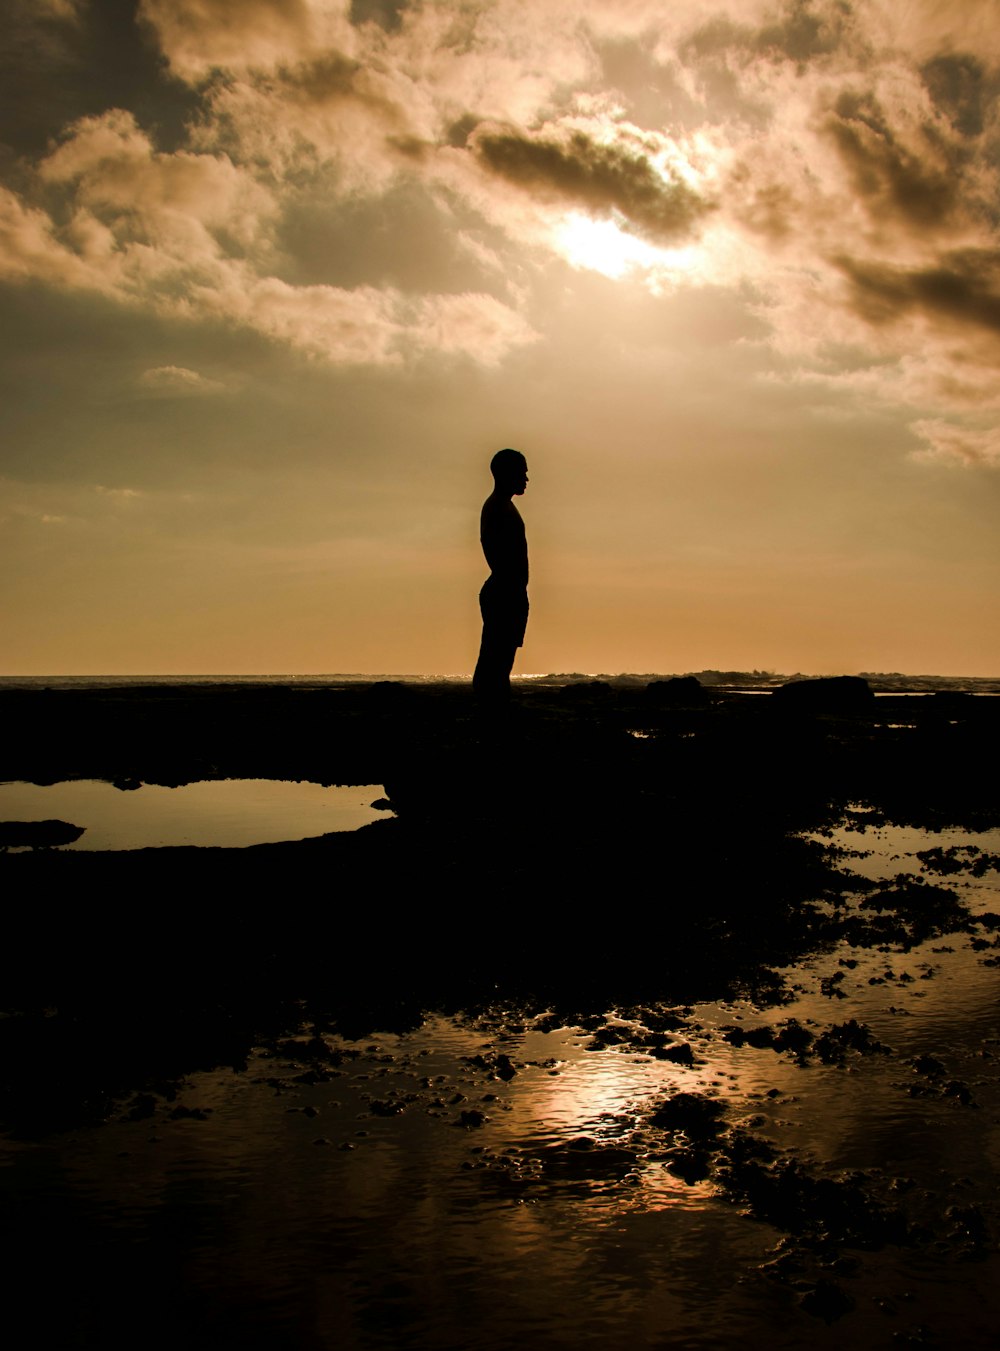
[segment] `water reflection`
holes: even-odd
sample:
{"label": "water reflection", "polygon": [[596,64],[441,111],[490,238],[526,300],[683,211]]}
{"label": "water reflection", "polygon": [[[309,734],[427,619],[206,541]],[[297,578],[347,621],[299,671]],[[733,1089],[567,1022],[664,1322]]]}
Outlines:
{"label": "water reflection", "polygon": [[43,786],[20,782],[0,783],[0,821],[67,821],[85,829],[80,839],[60,847],[78,850],[123,850],[168,846],[212,846],[232,848],[313,837],[333,831],[355,830],[379,818],[380,812],[371,804],[383,794],[380,785],[330,786],[309,782],[256,779],[227,779],[192,782],[174,788],[144,783],[126,792],[105,781],[92,779],[67,781]]}
{"label": "water reflection", "polygon": [[[391,1348],[682,1347],[697,1351],[759,1343],[778,1348],[952,1344],[959,1320],[965,1345],[986,1344],[1000,1314],[1000,1263],[975,1237],[976,1216],[995,1233],[1000,1103],[994,950],[984,938],[957,931],[914,944],[832,942],[784,973],[791,998],[771,1008],[744,1002],[586,1011],[576,1020],[500,1009],[474,1018],[430,1016],[415,1031],[356,1040],[310,1026],[256,1048],[246,1070],[194,1073],[176,1098],[136,1095],[105,1128],[42,1145],[6,1144],[6,1215],[18,1254],[46,1251],[46,1274],[65,1291],[62,1305],[42,1304],[43,1332],[58,1322],[65,1346],[100,1327],[103,1345],[145,1344]],[[996,903],[996,871],[972,865],[997,853],[1000,832],[927,835],[851,818],[829,842],[860,875],[890,880],[902,871],[940,882],[928,849],[959,850],[946,882],[980,914]],[[908,1227],[905,1241],[884,1237],[895,1206]],[[860,914],[867,890],[841,899]]]}

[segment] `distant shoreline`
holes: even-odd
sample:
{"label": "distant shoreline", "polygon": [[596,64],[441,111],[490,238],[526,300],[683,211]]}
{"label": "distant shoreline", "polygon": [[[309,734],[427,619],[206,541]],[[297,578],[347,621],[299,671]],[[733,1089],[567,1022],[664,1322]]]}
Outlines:
{"label": "distant shoreline", "polygon": [[[471,673],[430,675],[381,673],[273,674],[242,674],[210,673],[161,675],[136,673],[127,675],[85,674],[0,675],[0,690],[70,690],[157,687],[255,687],[338,688],[393,684],[432,688],[464,686],[471,682]],[[617,688],[641,688],[653,682],[693,676],[707,688],[735,692],[766,692],[788,682],[820,678],[813,674],[794,673],[786,674],[767,671],[704,670],[695,672],[661,673],[590,673],[572,672],[514,675],[514,687],[527,691],[536,688],[556,688],[598,682]],[[857,672],[877,694],[960,692],[991,695],[1000,694],[1000,677],[872,672]]]}

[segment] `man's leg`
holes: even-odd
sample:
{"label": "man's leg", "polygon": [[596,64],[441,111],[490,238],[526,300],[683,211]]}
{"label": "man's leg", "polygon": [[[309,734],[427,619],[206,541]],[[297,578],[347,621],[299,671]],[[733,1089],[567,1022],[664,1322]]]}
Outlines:
{"label": "man's leg", "polygon": [[473,691],[483,702],[500,703],[510,699],[510,675],[516,655],[517,647],[504,634],[497,634],[493,625],[484,624],[480,651],[473,679]]}

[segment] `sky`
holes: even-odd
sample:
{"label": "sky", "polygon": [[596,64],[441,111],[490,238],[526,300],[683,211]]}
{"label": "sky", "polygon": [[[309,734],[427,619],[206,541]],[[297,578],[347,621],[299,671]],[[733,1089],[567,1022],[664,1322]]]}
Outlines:
{"label": "sky", "polygon": [[0,674],[462,673],[478,652],[479,518],[494,450],[513,445],[527,456],[531,618],[515,671],[620,673],[732,670],[1000,675],[1000,380],[1000,31],[994,0],[6,0],[0,48]]}

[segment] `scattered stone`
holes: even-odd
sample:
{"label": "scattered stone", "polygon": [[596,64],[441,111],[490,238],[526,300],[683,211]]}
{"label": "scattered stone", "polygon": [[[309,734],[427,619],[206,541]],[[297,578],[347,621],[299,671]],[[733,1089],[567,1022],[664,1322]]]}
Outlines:
{"label": "scattered stone", "polygon": [[854,1308],[854,1301],[848,1297],[840,1286],[833,1282],[822,1280],[801,1296],[800,1304],[804,1311],[815,1317],[822,1318],[828,1325],[836,1321]]}
{"label": "scattered stone", "polygon": [[674,1045],[655,1047],[650,1051],[653,1058],[690,1067],[694,1065],[695,1061],[692,1048],[688,1042]]}
{"label": "scattered stone", "polygon": [[908,1062],[916,1072],[934,1077],[944,1074],[945,1070],[944,1064],[935,1057],[928,1054],[922,1054]]}
{"label": "scattered stone", "polygon": [[692,1141],[708,1140],[719,1133],[724,1109],[718,1102],[696,1094],[682,1092],[660,1102],[648,1118],[649,1124],[660,1129],[683,1133]]}
{"label": "scattered stone", "polygon": [[820,1060],[826,1064],[839,1065],[845,1063],[845,1052],[852,1051],[860,1055],[879,1054],[890,1054],[887,1048],[873,1036],[868,1026],[853,1019],[840,1024],[834,1024],[816,1038],[814,1049]]}
{"label": "scattered stone", "polygon": [[478,1128],[484,1125],[489,1119],[488,1115],[484,1112],[478,1109],[465,1109],[461,1113],[457,1124],[464,1128]]}
{"label": "scattered stone", "polygon": [[397,1098],[388,1099],[371,1099],[368,1104],[368,1110],[374,1115],[382,1117],[389,1117],[402,1114],[406,1109],[406,1103]]}

